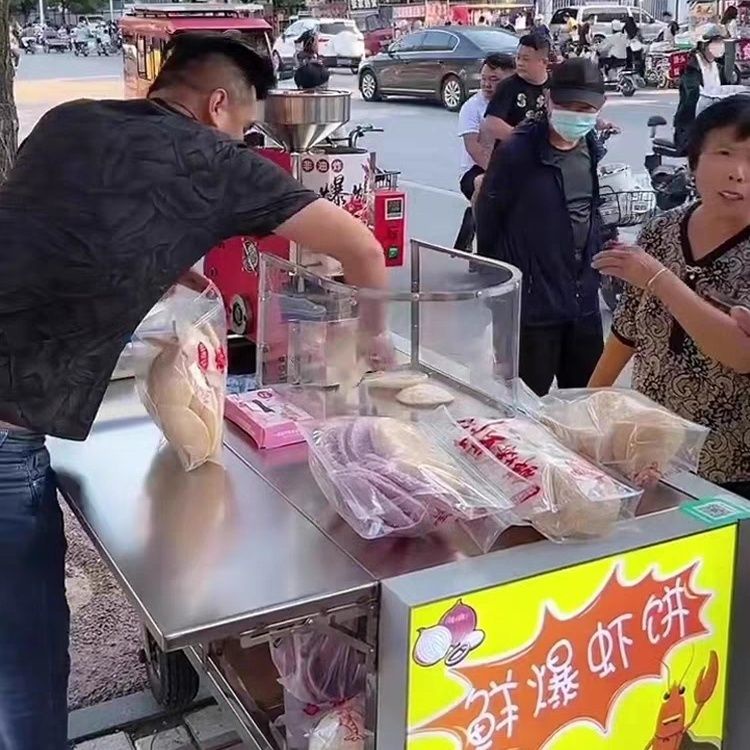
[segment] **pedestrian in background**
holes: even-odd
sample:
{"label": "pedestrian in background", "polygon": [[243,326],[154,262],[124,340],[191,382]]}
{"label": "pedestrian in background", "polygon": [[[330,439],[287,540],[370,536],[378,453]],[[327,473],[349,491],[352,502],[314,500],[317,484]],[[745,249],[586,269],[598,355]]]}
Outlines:
{"label": "pedestrian in background", "polygon": [[729,6],[724,12],[720,22],[725,31],[726,37],[732,39],[738,39],[738,10],[736,6]]}
{"label": "pedestrian in background", "polygon": [[725,52],[725,42],[719,25],[712,24],[704,28],[694,51],[691,55],[679,81],[679,99],[673,121],[674,129],[674,144],[682,151],[686,150],[690,128],[695,120],[698,101],[702,89],[711,90],[728,83],[722,62]]}
{"label": "pedestrian in background", "polygon": [[539,396],[548,392],[555,378],[559,387],[583,387],[588,383],[604,346],[599,301],[599,274],[590,265],[600,248],[599,189],[597,170],[599,151],[593,131],[605,99],[603,78],[596,64],[583,58],[570,58],[555,68],[550,79],[549,116],[524,123],[495,149],[477,199],[476,212],[478,253],[517,266],[523,273],[523,287],[519,360],[519,376]]}
{"label": "pedestrian in background", "polygon": [[664,41],[672,47],[676,46],[676,37],[679,32],[679,26],[674,19],[671,13],[668,10],[663,12],[662,16],[662,20],[665,25],[664,34]]}
{"label": "pedestrian in background", "polygon": [[524,36],[520,39],[516,61],[516,73],[508,78],[499,85],[486,110],[486,115],[481,127],[481,141],[491,147],[498,141],[508,140],[515,127],[528,118],[537,116],[546,110],[546,90],[548,83],[548,71],[550,48],[549,42],[543,37],[532,33]]}
{"label": "pedestrian in background", "polygon": [[[492,144],[482,143],[480,136],[481,127],[488,105],[500,84],[515,72],[515,64],[513,58],[509,55],[495,53],[485,58],[480,75],[480,90],[464,103],[459,113],[458,122],[458,135],[462,140],[462,149],[459,184],[461,192],[470,204],[485,172],[492,152]],[[475,232],[473,213],[470,205],[465,211],[461,227],[454,245],[456,249],[466,251],[470,248]]]}
{"label": "pedestrian in background", "polygon": [[614,20],[611,24],[611,33],[598,45],[599,66],[603,69],[605,78],[609,78],[612,71],[616,71],[626,66],[628,58],[628,39],[622,22],[618,20]]}
{"label": "pedestrian in background", "polygon": [[[632,387],[684,418],[710,428],[699,467],[699,475],[750,499],[750,314],[745,307],[750,305],[750,101],[742,95],[730,97],[711,105],[697,117],[690,131],[687,153],[700,201],[658,216],[643,229],[635,246],[610,248],[593,259],[597,269],[628,282],[613,317],[612,331],[590,383],[591,387],[611,386],[632,358],[633,362]],[[736,305],[729,316],[711,301],[730,299]]]}
{"label": "pedestrian in background", "polygon": [[635,20],[632,16],[628,15],[625,22],[624,30],[628,40],[627,52],[627,68],[642,77],[645,71],[644,52],[644,46],[642,36],[638,26]]}

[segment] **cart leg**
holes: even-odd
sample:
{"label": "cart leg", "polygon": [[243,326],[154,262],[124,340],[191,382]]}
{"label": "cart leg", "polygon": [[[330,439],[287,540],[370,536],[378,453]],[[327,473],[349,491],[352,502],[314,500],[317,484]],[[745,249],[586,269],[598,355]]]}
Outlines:
{"label": "cart leg", "polygon": [[146,628],[144,626],[144,661],[152,693],[156,701],[165,708],[172,709],[180,709],[189,706],[195,698],[199,689],[199,677],[182,651],[170,652],[165,652],[160,648]]}

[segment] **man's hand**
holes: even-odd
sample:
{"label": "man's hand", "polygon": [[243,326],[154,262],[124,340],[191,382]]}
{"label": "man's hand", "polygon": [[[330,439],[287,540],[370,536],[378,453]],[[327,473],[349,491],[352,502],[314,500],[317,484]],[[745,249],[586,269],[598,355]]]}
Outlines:
{"label": "man's hand", "polygon": [[750,309],[745,307],[737,306],[731,309],[731,316],[735,321],[740,329],[750,338]]}
{"label": "man's hand", "polygon": [[603,274],[619,278],[638,288],[643,289],[664,267],[658,260],[638,247],[617,244],[595,255],[592,262],[592,266]]}
{"label": "man's hand", "polygon": [[619,134],[622,132],[620,127],[614,123],[603,118],[599,117],[596,122],[596,130],[602,132],[606,132],[615,135]]}
{"label": "man's hand", "polygon": [[359,359],[364,361],[369,370],[374,372],[391,369],[396,365],[396,355],[392,340],[388,333],[382,333],[375,335],[364,329],[360,329],[358,334],[357,349]]}

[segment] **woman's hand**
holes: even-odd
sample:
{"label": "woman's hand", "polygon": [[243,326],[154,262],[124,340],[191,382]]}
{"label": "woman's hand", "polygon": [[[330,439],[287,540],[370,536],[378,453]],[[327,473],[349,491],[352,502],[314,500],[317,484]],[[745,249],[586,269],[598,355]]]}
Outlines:
{"label": "woman's hand", "polygon": [[637,246],[630,246],[622,244],[615,244],[594,256],[592,266],[604,274],[617,277],[636,287],[643,289],[664,267],[658,260]]}

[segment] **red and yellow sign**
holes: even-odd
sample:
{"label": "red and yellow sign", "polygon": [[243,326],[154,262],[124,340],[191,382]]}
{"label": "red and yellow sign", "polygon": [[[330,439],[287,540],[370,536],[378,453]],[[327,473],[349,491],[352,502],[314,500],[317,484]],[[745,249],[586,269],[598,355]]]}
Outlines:
{"label": "red and yellow sign", "polygon": [[736,540],[736,525],[669,542],[412,609],[408,701],[408,750],[708,750],[721,748],[732,588]]}

